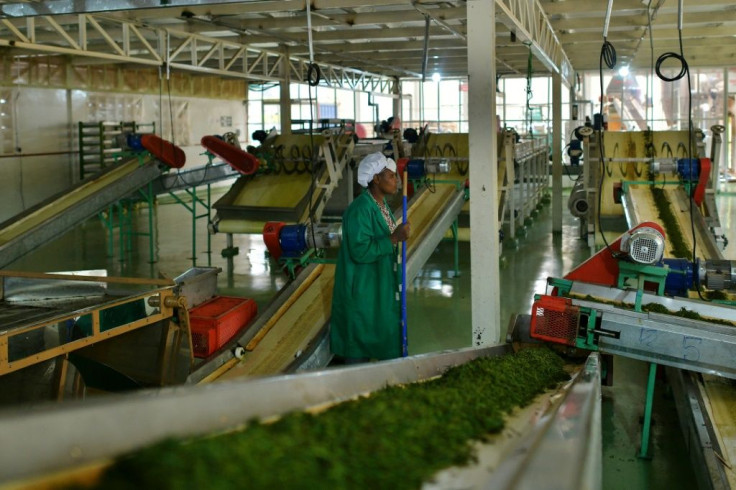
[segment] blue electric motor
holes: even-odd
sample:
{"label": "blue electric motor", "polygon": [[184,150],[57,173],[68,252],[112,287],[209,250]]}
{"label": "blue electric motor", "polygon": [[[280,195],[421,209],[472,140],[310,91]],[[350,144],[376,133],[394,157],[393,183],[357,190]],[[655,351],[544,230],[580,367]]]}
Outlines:
{"label": "blue electric motor", "polygon": [[284,257],[298,257],[307,249],[307,245],[305,237],[306,225],[302,224],[284,226],[281,230],[279,240]]}
{"label": "blue electric motor", "polygon": [[678,159],[677,164],[677,172],[683,180],[690,181],[697,181],[699,177],[700,169],[700,164],[699,160],[694,158],[688,159]]}
{"label": "blue electric motor", "polygon": [[679,258],[667,258],[662,261],[669,267],[670,271],[666,278],[665,287],[665,294],[672,296],[687,296],[688,291],[693,288],[695,282],[694,265],[690,260]]}
{"label": "blue electric motor", "polygon": [[141,140],[141,134],[133,133],[127,133],[126,138],[126,142],[128,147],[133,151],[143,151],[144,149]]}

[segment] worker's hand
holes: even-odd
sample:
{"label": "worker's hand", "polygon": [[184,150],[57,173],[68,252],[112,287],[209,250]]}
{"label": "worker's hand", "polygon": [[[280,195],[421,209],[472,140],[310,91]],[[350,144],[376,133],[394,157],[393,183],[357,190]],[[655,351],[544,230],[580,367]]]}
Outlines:
{"label": "worker's hand", "polygon": [[397,243],[405,241],[410,237],[411,231],[410,222],[399,224],[391,236],[391,240],[393,244],[397,244]]}

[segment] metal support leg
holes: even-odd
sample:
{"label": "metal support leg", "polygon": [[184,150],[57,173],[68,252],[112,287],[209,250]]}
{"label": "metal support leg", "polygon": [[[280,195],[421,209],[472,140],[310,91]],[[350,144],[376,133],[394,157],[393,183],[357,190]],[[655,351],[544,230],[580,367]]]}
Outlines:
{"label": "metal support leg", "polygon": [[154,228],[153,224],[154,218],[154,208],[155,200],[153,192],[153,188],[152,183],[149,183],[148,188],[147,196],[148,214],[148,228],[149,250],[149,263],[152,264],[156,262],[156,258],[154,248]]}
{"label": "metal support leg", "polygon": [[[206,213],[207,218],[207,222],[208,226],[212,222],[211,211],[211,184],[207,184],[207,215]],[[212,266],[211,239],[212,233],[207,233],[207,265]]]}
{"label": "metal support leg", "polygon": [[192,202],[191,206],[192,224],[192,254],[191,258],[193,267],[196,267],[196,259],[197,255],[196,250],[196,223],[197,217],[196,210],[197,202],[196,187],[194,187],[190,190],[187,190],[187,193],[190,194]]}
{"label": "metal support leg", "polygon": [[651,455],[649,447],[651,421],[651,417],[653,402],[657,364],[655,363],[650,363],[645,405],[644,417],[642,430],[640,451],[637,456],[644,459],[651,459]]}
{"label": "metal support leg", "polygon": [[116,208],[118,216],[119,236],[119,252],[120,256],[119,261],[122,262],[123,260],[125,246],[124,227],[124,214],[123,207],[120,202],[116,203]]}
{"label": "metal support leg", "polygon": [[[229,253],[226,255],[228,272],[231,276],[234,270],[233,258],[235,254],[233,253]],[[231,252],[234,250],[233,241],[233,233],[226,233],[226,245],[227,243],[226,250]]]}
{"label": "metal support leg", "polygon": [[454,277],[459,277],[460,274],[459,269],[459,246],[458,219],[456,218],[453,222],[452,227],[454,251]]}

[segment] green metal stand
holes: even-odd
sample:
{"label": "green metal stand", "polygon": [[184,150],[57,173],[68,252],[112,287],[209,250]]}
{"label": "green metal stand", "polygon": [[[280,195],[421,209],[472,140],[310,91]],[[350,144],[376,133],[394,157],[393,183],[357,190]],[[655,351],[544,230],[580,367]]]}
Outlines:
{"label": "green metal stand", "polygon": [[[207,183],[207,197],[205,202],[197,195],[196,186],[183,191],[191,198],[191,204],[183,200],[175,193],[169,192],[170,196],[177,202],[183,206],[191,213],[192,235],[192,254],[191,258],[193,267],[197,265],[197,243],[196,238],[197,224],[197,220],[206,218],[208,224],[211,220],[211,185]],[[207,237],[207,265],[211,267],[211,236],[208,232]],[[206,211],[201,214],[197,214],[197,203],[201,204]]]}
{"label": "green metal stand", "polygon": [[651,423],[651,418],[653,403],[657,365],[656,363],[650,363],[649,369],[644,416],[641,438],[641,444],[639,452],[637,456],[643,459],[651,459],[651,452],[649,447]]}
{"label": "green metal stand", "polygon": [[[154,247],[154,214],[155,196],[153,192],[153,184],[149,183],[144,188],[138,189],[138,193],[143,199],[147,206],[148,232],[135,232],[133,225],[133,215],[135,208],[136,200],[128,198],[120,200],[113,204],[109,205],[106,213],[100,213],[99,217],[107,229],[108,239],[107,257],[113,258],[115,254],[114,236],[116,228],[118,232],[118,239],[119,261],[124,262],[133,249],[133,236],[147,236],[149,248],[149,263],[156,262]],[[147,152],[133,153],[119,153],[114,155],[116,164],[120,157],[137,157],[139,166],[143,166]]]}
{"label": "green metal stand", "polygon": [[[665,284],[669,269],[661,267],[631,263],[624,261],[619,261],[619,273],[617,285],[618,289],[626,289],[632,287],[636,287],[637,291],[636,296],[635,311],[641,312],[641,301],[646,283],[657,285],[656,294],[660,296],[664,295]],[[632,279],[636,284],[631,284]]]}

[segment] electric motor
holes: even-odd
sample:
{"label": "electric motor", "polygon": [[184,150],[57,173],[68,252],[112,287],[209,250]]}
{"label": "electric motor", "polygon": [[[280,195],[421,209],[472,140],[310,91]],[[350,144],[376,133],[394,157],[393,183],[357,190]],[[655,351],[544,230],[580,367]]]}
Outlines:
{"label": "electric motor", "polygon": [[576,217],[581,218],[587,216],[589,209],[589,205],[585,189],[582,180],[575,183],[568,199],[568,207],[571,214]]}
{"label": "electric motor", "polygon": [[662,260],[664,252],[664,237],[658,230],[645,226],[633,230],[623,235],[620,247],[622,252],[626,252],[633,261],[643,264],[655,264]]}
{"label": "electric motor", "polygon": [[716,290],[730,290],[736,288],[736,261],[726,260],[706,260],[703,268],[704,278],[701,275],[701,282],[704,282],[707,289]]}

